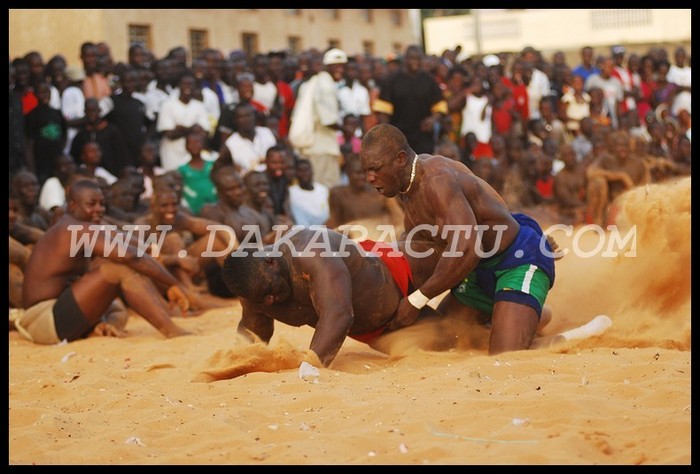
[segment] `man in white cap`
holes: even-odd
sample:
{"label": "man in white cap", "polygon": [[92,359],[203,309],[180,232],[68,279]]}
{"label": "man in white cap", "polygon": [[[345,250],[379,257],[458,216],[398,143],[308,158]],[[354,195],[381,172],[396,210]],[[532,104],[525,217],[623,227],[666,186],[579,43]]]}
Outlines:
{"label": "man in white cap", "polygon": [[301,85],[295,107],[292,114],[289,138],[292,145],[298,154],[311,162],[316,181],[330,187],[340,184],[342,156],[337,138],[339,107],[337,95],[338,83],[343,79],[344,67],[347,62],[347,54],[336,47],[325,52],[323,59],[324,68],[307,81]]}

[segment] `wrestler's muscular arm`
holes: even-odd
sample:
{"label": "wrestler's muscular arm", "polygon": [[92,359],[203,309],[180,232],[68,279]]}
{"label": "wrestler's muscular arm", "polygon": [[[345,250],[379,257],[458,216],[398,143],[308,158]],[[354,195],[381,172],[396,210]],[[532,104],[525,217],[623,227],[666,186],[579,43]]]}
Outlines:
{"label": "wrestler's muscular arm", "polygon": [[353,302],[353,292],[351,275],[343,259],[339,257],[322,257],[318,255],[314,257],[297,259],[298,270],[309,277],[309,291],[312,303],[318,318],[310,345],[310,349],[318,356],[324,367],[328,367],[336,356],[344,341],[354,321]]}
{"label": "wrestler's muscular arm", "polygon": [[[433,182],[427,182],[421,188],[421,193],[411,197],[413,201],[405,207],[418,210],[411,213],[415,219],[422,215],[433,216],[437,231],[434,239],[445,243],[445,251],[439,259],[432,275],[419,288],[420,292],[430,299],[457,285],[479,263],[479,258],[474,249],[477,241],[476,218],[472,209],[456,176],[452,175],[447,180],[444,174],[430,178]],[[412,305],[406,297],[400,301],[394,318],[389,325],[389,329],[396,329],[412,324],[421,311]],[[458,226],[459,232],[453,230],[443,235],[443,229],[449,225]],[[443,255],[451,251],[464,254],[458,258]]]}

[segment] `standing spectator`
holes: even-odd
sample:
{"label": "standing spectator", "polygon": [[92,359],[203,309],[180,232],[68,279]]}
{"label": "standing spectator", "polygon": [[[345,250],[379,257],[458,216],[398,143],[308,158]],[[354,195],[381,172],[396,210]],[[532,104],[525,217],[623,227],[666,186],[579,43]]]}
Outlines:
{"label": "standing spectator", "polygon": [[585,83],[589,76],[593,74],[600,74],[600,70],[593,64],[594,51],[591,46],[584,46],[581,50],[581,58],[582,62],[571,71],[575,76],[579,76],[583,78],[583,82]]}
{"label": "standing spectator", "polygon": [[[631,110],[636,110],[636,97],[638,96],[639,86],[641,79],[638,73],[630,67],[628,62],[628,67],[625,67],[624,60],[626,51],[624,47],[619,45],[611,47],[611,52],[614,64],[612,75],[620,81],[623,91],[624,99],[620,104],[620,116]],[[634,66],[634,61],[639,62],[639,58],[635,55],[633,61]]]}
{"label": "standing spectator", "polygon": [[286,139],[289,129],[291,116],[295,103],[295,96],[290,84],[284,80],[284,67],[286,56],[285,52],[281,51],[273,51],[268,54],[269,60],[269,70],[271,81],[277,86],[277,100],[279,107],[275,110],[279,115],[279,126],[278,124],[279,135],[282,139]]}
{"label": "standing spectator", "polygon": [[378,78],[373,78],[373,67],[371,59],[366,59],[366,60],[358,64],[358,81],[368,90],[370,109],[370,114],[363,118],[362,128],[365,133],[379,122],[374,111],[374,105],[380,94],[380,87],[378,83]]}
{"label": "standing spectator", "polygon": [[667,75],[671,64],[665,60],[658,63],[657,70],[657,74],[655,83],[654,94],[657,115],[660,115],[660,111],[659,106],[664,105],[670,109],[678,87],[676,84],[669,81]]}
{"label": "standing spectator", "polygon": [[252,69],[255,77],[253,98],[264,105],[269,110],[276,110],[280,107],[277,99],[278,93],[276,84],[272,81],[269,69],[269,59],[267,55],[260,53],[254,56],[252,62]]}
{"label": "standing spectator", "polygon": [[528,123],[530,118],[530,111],[528,94],[524,76],[524,63],[521,59],[516,59],[511,66],[511,72],[509,77],[503,76],[501,79],[512,92],[512,96],[515,101],[515,110],[519,115],[521,120],[519,129],[516,125],[513,131],[514,135],[523,136],[527,128],[523,125]]}
{"label": "standing spectator", "polygon": [[33,109],[37,106],[39,102],[34,90],[33,86],[30,82],[30,70],[28,62],[22,58],[16,58],[11,62],[11,67],[14,71],[14,77],[13,88],[20,98],[22,106],[22,113],[25,116]]}
{"label": "standing spectator", "polygon": [[102,71],[99,61],[99,57],[96,45],[90,42],[86,42],[81,45],[81,58],[86,77],[83,86],[83,92],[86,99],[93,98],[99,100],[112,94],[112,89],[107,78]]}
{"label": "standing spectator", "polygon": [[448,114],[445,118],[445,132],[448,138],[454,143],[458,145],[460,144],[462,117],[462,112],[466,105],[466,99],[468,92],[468,85],[466,81],[468,74],[460,65],[449,70],[446,79],[445,88],[443,91],[443,96],[446,101],[448,109]]}
{"label": "standing spectator", "polygon": [[79,130],[73,140],[71,147],[71,156],[79,162],[84,145],[88,142],[96,142],[99,144],[101,157],[100,164],[112,175],[117,176],[121,174],[122,169],[126,164],[126,153],[125,142],[122,134],[117,126],[100,117],[100,113],[98,101],[94,98],[90,98],[85,100],[85,112],[86,122]]}
{"label": "standing spectator", "polygon": [[[52,80],[58,89],[60,96],[60,109],[66,121],[67,127],[67,131],[66,142],[63,151],[64,154],[70,154],[72,142],[79,129],[85,122],[85,99],[82,88],[82,84],[85,77],[84,71],[79,67],[69,67],[71,68],[52,69]],[[54,58],[48,63],[51,65]]]}
{"label": "standing spectator", "polygon": [[[30,82],[35,88],[40,83],[45,82],[50,79],[50,75],[41,55],[38,51],[32,51],[24,55],[24,59],[28,62],[30,73]],[[59,91],[51,81],[50,84],[50,98],[49,105],[55,109],[61,109],[60,105],[61,103]]]}
{"label": "standing spectator", "polygon": [[680,110],[686,110],[690,115],[691,109],[691,67],[686,64],[686,53],[684,47],[679,47],[675,49],[674,58],[674,64],[670,65],[667,75],[667,80],[677,86],[676,93],[672,102],[671,113],[675,118],[680,118]]}
{"label": "standing spectator", "polygon": [[174,170],[189,161],[189,155],[185,148],[185,138],[194,127],[198,126],[208,132],[210,128],[208,115],[203,102],[193,97],[196,85],[194,74],[187,72],[179,79],[179,95],[174,95],[163,103],[155,129],[161,134],[160,149],[161,166],[167,171]]}
{"label": "standing spectator", "polygon": [[547,99],[550,93],[550,82],[548,77],[543,71],[538,68],[536,64],[539,54],[534,48],[527,46],[521,53],[521,59],[525,62],[524,67],[524,77],[527,87],[529,110],[529,120],[540,119],[540,102]]}
{"label": "standing spectator", "polygon": [[9,78],[10,82],[9,87],[9,136],[8,134],[9,150],[8,158],[9,166],[9,179],[11,180],[14,174],[21,169],[25,167],[25,130],[24,115],[22,111],[22,102],[20,94],[15,90],[14,75],[14,67],[10,62],[9,73]]}
{"label": "standing spectator", "polygon": [[314,182],[313,177],[313,170],[310,161],[303,159],[296,160],[296,175],[298,182],[289,187],[289,203],[293,219],[296,224],[307,226],[316,225],[323,225],[329,219],[329,188],[321,183]]}
{"label": "standing spectator", "polygon": [[155,78],[147,85],[145,95],[145,116],[149,123],[152,132],[154,128],[163,103],[169,98],[172,93],[174,86],[175,78],[174,74],[175,70],[175,65],[172,59],[165,58],[155,62],[154,69]]}
{"label": "standing spectator", "polygon": [[448,113],[447,103],[443,98],[442,91],[433,77],[422,68],[423,51],[419,45],[409,45],[405,52],[405,67],[388,77],[382,85],[379,98],[373,106],[380,123],[389,123],[400,129],[407,138],[410,146],[417,154],[433,152],[436,140],[435,126],[442,122],[443,117]]}
{"label": "standing spectator", "polygon": [[674,55],[674,63],[669,68],[667,76],[668,81],[673,83],[680,87],[690,89],[691,85],[691,68],[689,64],[686,64],[687,56],[685,49],[681,46],[676,48]]}
{"label": "standing spectator", "polygon": [[[342,121],[345,116],[349,114],[359,117],[361,121],[359,125],[365,122],[363,120],[371,114],[369,92],[366,87],[359,82],[358,77],[358,65],[354,60],[350,60],[345,67],[345,83],[341,85],[338,91],[338,98],[340,106],[340,120]],[[361,135],[365,130],[360,128],[357,135]]]}
{"label": "standing spectator", "polygon": [[25,123],[27,139],[26,162],[36,175],[39,180],[39,184],[43,184],[52,174],[54,158],[62,153],[66,138],[66,123],[61,111],[50,107],[50,85],[45,81],[37,84],[36,93],[40,103],[27,114]]}
{"label": "standing spectator", "polygon": [[[336,47],[327,51],[323,57],[323,64],[326,70],[320,70],[310,79],[301,85],[292,119],[289,138],[291,144],[299,155],[310,160],[318,181],[329,187],[339,184],[341,176],[341,162],[342,156],[338,143],[337,136],[339,113],[339,105],[337,95],[337,85],[342,80],[344,67],[347,62],[347,54]],[[304,133],[296,133],[299,129]]]}
{"label": "standing spectator", "polygon": [[574,75],[572,81],[572,86],[568,91],[564,93],[559,103],[559,117],[565,123],[567,131],[572,135],[576,135],[580,128],[580,123],[583,118],[590,116],[590,95],[584,91],[584,81],[581,75]]}
{"label": "standing spectator", "polygon": [[114,124],[119,128],[124,139],[125,151],[125,166],[138,166],[138,160],[141,148],[146,139],[147,128],[146,123],[145,104],[133,96],[140,76],[137,69],[129,68],[123,72],[121,79],[121,91],[103,100],[100,105],[105,119]]}
{"label": "standing spectator", "polygon": [[602,111],[610,120],[612,128],[619,129],[619,119],[620,103],[624,98],[624,92],[620,81],[612,76],[614,65],[612,58],[607,58],[602,62],[601,72],[598,74],[591,74],[584,84],[584,90],[590,93],[593,101],[593,93],[590,91],[595,88],[601,89],[603,94]]}
{"label": "standing spectator", "polygon": [[511,89],[507,87],[503,81],[496,79],[491,86],[493,112],[492,110],[493,128],[494,134],[503,135],[511,135],[516,128],[515,125],[521,123],[521,118],[516,108],[516,104],[512,94]]}
{"label": "standing spectator", "polygon": [[474,133],[477,143],[471,150],[472,153],[476,159],[483,158],[493,158],[493,152],[490,143],[492,132],[492,112],[493,108],[489,100],[489,96],[485,93],[482,80],[476,76],[472,78],[470,90],[466,100],[466,105],[463,110],[462,117],[461,135],[465,140],[468,133]]}

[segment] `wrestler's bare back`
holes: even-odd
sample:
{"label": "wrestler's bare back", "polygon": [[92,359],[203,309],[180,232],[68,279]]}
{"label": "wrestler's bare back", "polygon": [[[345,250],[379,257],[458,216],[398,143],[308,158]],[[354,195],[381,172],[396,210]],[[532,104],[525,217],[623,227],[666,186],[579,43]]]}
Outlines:
{"label": "wrestler's bare back", "polygon": [[[350,239],[344,238],[341,234],[328,229],[327,232],[331,250],[336,251],[344,249],[350,254],[344,257],[320,256],[323,248],[309,249],[317,254],[313,256],[292,256],[292,249],[286,245],[280,245],[279,249],[290,270],[292,294],[291,298],[286,301],[269,305],[242,300],[244,315],[249,316],[256,314],[276,320],[292,326],[308,325],[315,328],[320,318],[314,307],[315,292],[332,291],[331,281],[325,281],[329,274],[318,276],[314,269],[318,264],[331,269],[334,275],[347,271],[351,281],[352,303],[354,318],[349,334],[362,334],[376,329],[390,320],[402,295],[390,272],[377,256],[366,256],[364,251]],[[295,235],[290,238],[296,251],[303,253],[310,241],[323,244],[321,239],[313,241],[313,231],[303,231],[303,236]],[[264,249],[273,249],[270,244]]]}

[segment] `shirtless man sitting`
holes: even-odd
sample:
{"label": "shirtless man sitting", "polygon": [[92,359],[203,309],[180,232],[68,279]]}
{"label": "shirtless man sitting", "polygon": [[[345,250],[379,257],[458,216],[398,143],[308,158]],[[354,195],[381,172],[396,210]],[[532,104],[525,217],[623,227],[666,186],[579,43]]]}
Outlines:
{"label": "shirtless man sitting", "polygon": [[612,223],[614,216],[608,206],[622,193],[636,186],[651,182],[649,171],[641,158],[631,153],[629,137],[625,131],[612,132],[609,138],[611,147],[609,154],[604,154],[597,159],[586,169],[588,213],[593,223],[601,226]]}
{"label": "shirtless man sitting", "polygon": [[[115,302],[120,293],[128,305],[168,338],[188,334],[171,319],[172,310],[161,295],[154,282],[166,289],[169,299],[179,305],[183,312],[198,298],[181,285],[177,279],[155,260],[146,254],[140,255],[139,249],[133,245],[124,246],[125,252],[120,256],[120,245],[107,246],[107,230],[92,229],[90,224],[101,224],[105,210],[104,197],[99,186],[93,180],[83,180],[73,183],[67,197],[67,213],[38,240],[25,267],[23,291],[23,311],[14,321],[16,328],[28,339],[40,344],[55,344],[65,339],[71,341],[84,337],[101,325],[101,333],[107,335],[123,335],[125,310]],[[88,248],[86,242],[92,243],[92,249]]]}

